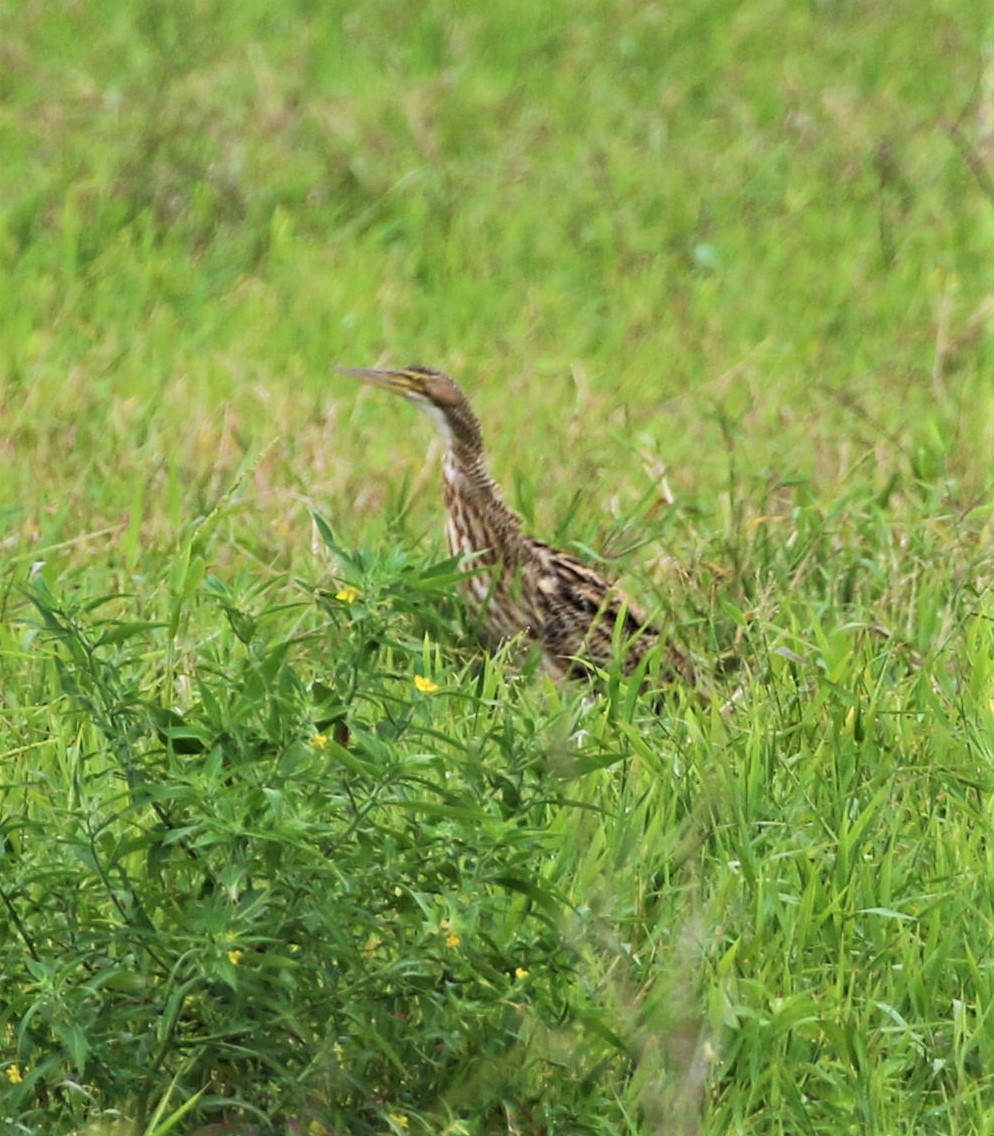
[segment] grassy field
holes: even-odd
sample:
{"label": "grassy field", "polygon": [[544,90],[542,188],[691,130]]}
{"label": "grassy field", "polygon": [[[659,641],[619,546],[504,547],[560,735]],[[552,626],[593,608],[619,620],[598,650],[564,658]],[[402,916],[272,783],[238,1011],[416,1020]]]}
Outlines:
{"label": "grassy field", "polygon": [[[0,1136],[211,1133],[669,1136],[676,1134],[994,1134],[994,671],[991,491],[994,475],[994,19],[985,0],[635,3],[631,0],[459,3],[170,0],[25,0],[0,12]],[[534,531],[597,562],[672,626],[714,696],[708,710],[680,688],[655,706],[613,675],[592,692],[479,651],[441,538],[438,441],[414,410],[333,372],[333,365],[434,364],[462,381],[484,423],[493,471]]]}

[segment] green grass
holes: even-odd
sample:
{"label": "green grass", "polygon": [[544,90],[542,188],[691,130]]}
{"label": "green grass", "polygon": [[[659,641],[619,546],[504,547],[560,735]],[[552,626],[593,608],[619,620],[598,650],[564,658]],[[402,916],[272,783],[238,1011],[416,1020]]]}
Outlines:
{"label": "green grass", "polygon": [[[994,668],[991,511],[994,373],[994,23],[985,3],[578,3],[287,5],[36,0],[0,16],[0,1134],[333,1133],[557,1134],[994,1133],[994,832]],[[334,375],[333,364],[436,364],[463,381],[485,425],[493,470],[537,534],[595,556],[674,628],[713,692],[708,710],[680,689],[655,706],[621,681],[559,688],[509,653],[482,655],[441,541],[437,443],[411,409]]]}

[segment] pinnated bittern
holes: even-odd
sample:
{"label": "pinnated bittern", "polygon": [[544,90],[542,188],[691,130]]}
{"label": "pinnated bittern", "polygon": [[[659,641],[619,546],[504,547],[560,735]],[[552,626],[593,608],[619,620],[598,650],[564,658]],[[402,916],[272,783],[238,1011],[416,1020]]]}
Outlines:
{"label": "pinnated bittern", "polygon": [[451,378],[432,368],[414,366],[393,370],[339,368],[339,372],[402,395],[426,411],[435,420],[447,443],[443,466],[443,490],[447,515],[446,534],[451,553],[467,558],[472,571],[466,581],[487,633],[498,641],[521,635],[540,644],[549,670],[558,677],[590,675],[591,667],[608,668],[612,661],[616,636],[623,652],[620,665],[626,674],[634,670],[651,647],[662,645],[661,671],[669,679],[678,675],[693,684],[695,672],[686,656],[670,643],[664,643],[661,633],[617,587],[571,556],[526,534],[520,517],[507,506],[487,467],[480,424],[463,391]]}

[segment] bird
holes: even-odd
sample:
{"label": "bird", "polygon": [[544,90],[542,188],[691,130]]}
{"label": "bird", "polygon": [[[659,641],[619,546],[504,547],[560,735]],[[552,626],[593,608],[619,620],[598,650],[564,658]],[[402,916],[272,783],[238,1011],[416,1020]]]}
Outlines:
{"label": "bird", "polygon": [[555,678],[591,677],[599,670],[610,670],[616,655],[624,675],[635,671],[651,648],[660,647],[660,675],[667,683],[681,679],[694,686],[697,677],[689,658],[675,646],[622,590],[573,556],[526,533],[521,517],[506,504],[500,489],[488,470],[481,424],[461,387],[450,376],[430,367],[413,365],[398,369],[337,367],[338,372],[404,397],[433,418],[445,441],[442,476],[446,537],[451,554],[470,566],[465,583],[488,638],[499,643],[519,636],[540,646],[545,667]]}

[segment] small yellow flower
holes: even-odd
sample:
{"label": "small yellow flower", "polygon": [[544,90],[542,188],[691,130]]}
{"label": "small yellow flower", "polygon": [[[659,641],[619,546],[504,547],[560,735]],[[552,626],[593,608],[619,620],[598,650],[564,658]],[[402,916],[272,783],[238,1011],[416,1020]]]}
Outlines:
{"label": "small yellow flower", "polygon": [[361,594],[360,589],[352,585],[345,585],[336,593],[335,598],[343,603],[350,604],[354,602]]}
{"label": "small yellow flower", "polygon": [[401,1114],[390,1114],[388,1118],[393,1124],[402,1129],[407,1129],[410,1122],[408,1116]]}
{"label": "small yellow flower", "polygon": [[329,739],[325,734],[318,733],[311,738],[310,743],[314,748],[321,749],[327,746]]}
{"label": "small yellow flower", "polygon": [[520,967],[516,967],[514,973],[516,979],[520,981],[523,980],[529,976],[529,972],[527,969]]}
{"label": "small yellow flower", "polygon": [[461,944],[461,937],[456,933],[450,931],[445,938],[445,944],[449,949],[453,949],[457,947]]}
{"label": "small yellow flower", "polygon": [[20,1084],[23,1080],[23,1075],[20,1066],[16,1064],[11,1064],[6,1070],[6,1075],[10,1084],[15,1085]]}
{"label": "small yellow flower", "polygon": [[322,1123],[316,1120],[313,1120],[308,1123],[307,1132],[308,1136],[327,1136],[328,1131]]}
{"label": "small yellow flower", "polygon": [[419,692],[427,694],[436,693],[439,689],[438,684],[425,676],[419,674],[415,674],[413,679],[415,687]]}
{"label": "small yellow flower", "polygon": [[233,949],[228,952],[228,961],[234,966],[238,966],[244,956],[244,951],[240,949]]}

